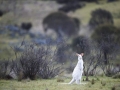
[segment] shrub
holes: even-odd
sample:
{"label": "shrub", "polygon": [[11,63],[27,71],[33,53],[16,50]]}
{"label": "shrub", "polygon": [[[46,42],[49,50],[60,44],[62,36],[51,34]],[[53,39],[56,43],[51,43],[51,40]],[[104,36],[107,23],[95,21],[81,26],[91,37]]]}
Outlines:
{"label": "shrub", "polygon": [[18,58],[16,58],[17,60],[13,62],[14,64],[14,71],[18,77],[19,81],[20,80],[28,78],[31,78],[29,79],[34,80],[37,76],[45,79],[52,78],[59,74],[61,69],[60,67],[56,66],[54,59],[53,61],[49,61],[55,56],[52,56],[52,52],[53,53],[50,47],[48,46],[40,46],[40,47],[33,44],[30,45],[24,45],[24,50],[20,55],[19,57],[15,56]]}
{"label": "shrub", "polygon": [[12,65],[9,60],[0,60],[0,78],[3,79],[12,79],[12,76],[11,78],[10,73],[12,69]]}
{"label": "shrub", "polygon": [[44,65],[43,63],[42,68],[41,66],[38,73],[40,77],[44,79],[48,79],[53,78],[58,75],[61,71],[60,72],[61,68],[59,67],[55,67],[55,65],[53,63],[49,62],[44,62]]}
{"label": "shrub", "polygon": [[[19,78],[20,79],[24,78],[28,78],[29,77],[31,79],[35,79],[35,77],[39,69],[40,61],[38,56],[34,56],[36,55],[32,53],[35,53],[34,49],[33,51],[32,48],[28,47],[26,49],[21,55],[18,59],[18,61],[15,66],[14,70],[17,74]],[[24,75],[21,74],[22,72],[23,74]]]}
{"label": "shrub", "polygon": [[29,31],[32,27],[32,23],[30,22],[24,22],[21,24],[21,28],[27,31]]}

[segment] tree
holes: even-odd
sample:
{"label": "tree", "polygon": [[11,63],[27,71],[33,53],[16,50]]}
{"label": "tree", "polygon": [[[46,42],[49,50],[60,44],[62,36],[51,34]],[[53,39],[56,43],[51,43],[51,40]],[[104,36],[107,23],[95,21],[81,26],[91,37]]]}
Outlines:
{"label": "tree", "polygon": [[79,53],[84,52],[85,53],[89,53],[89,42],[87,38],[83,36],[79,36],[79,37],[74,38],[72,44],[72,46],[73,50]]}
{"label": "tree", "polygon": [[115,26],[111,25],[102,25],[98,27],[97,27],[92,35],[92,39],[96,41],[97,43],[97,44],[103,53],[104,59],[104,63],[107,64],[109,63],[108,56],[110,54],[114,53],[115,52],[116,54],[119,46],[118,40],[120,33],[120,32]]}
{"label": "tree", "polygon": [[97,74],[98,72],[97,68],[100,64],[102,62],[101,58],[102,59],[101,55],[101,51],[99,50],[98,49],[98,48],[95,42],[91,40],[90,40],[87,38],[83,36],[79,36],[78,38],[77,36],[74,40],[73,38],[72,47],[74,51],[79,53],[84,52],[85,53],[85,57],[83,57],[84,63],[84,74],[86,77],[86,81],[90,80],[89,79],[89,76],[92,76]]}
{"label": "tree", "polygon": [[97,9],[94,11],[92,11],[91,16],[91,20],[90,18],[89,24],[91,28],[92,29],[93,29],[100,25],[105,24],[113,24],[113,22],[114,24],[112,15],[109,11],[101,9]]}
{"label": "tree", "polygon": [[43,25],[44,30],[47,31],[48,29],[52,29],[53,30],[60,36],[65,35],[63,34],[70,36],[72,35],[76,35],[78,33],[79,29],[78,24],[75,24],[79,21],[77,20],[76,22],[76,19],[74,19],[66,15],[65,13],[61,12],[55,12],[50,14],[44,18],[42,23]]}
{"label": "tree", "polygon": [[[85,54],[84,63],[84,74],[86,77],[86,81],[90,80],[89,79],[89,76],[93,76],[97,74],[98,74],[99,71],[97,69],[101,64],[102,60],[100,59],[102,59],[100,50],[97,50],[97,48],[94,44],[94,42],[90,42],[92,43],[92,48],[90,49],[90,53],[86,55]],[[94,53],[93,54],[93,52],[94,52]]]}

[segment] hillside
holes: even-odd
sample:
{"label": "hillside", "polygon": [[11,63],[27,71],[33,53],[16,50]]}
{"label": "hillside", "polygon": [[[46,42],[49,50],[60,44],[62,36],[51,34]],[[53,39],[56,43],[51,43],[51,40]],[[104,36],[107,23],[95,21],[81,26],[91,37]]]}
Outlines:
{"label": "hillside", "polygon": [[[45,1],[37,0],[33,1],[31,0],[21,1],[17,1],[15,2],[11,1],[7,2],[7,0],[0,0],[0,8],[5,11],[5,13],[4,15],[0,17],[0,33],[1,31],[0,38],[0,58],[5,58],[6,56],[10,56],[12,55],[10,51],[11,51],[9,45],[14,45],[14,43],[19,44],[23,39],[23,37],[15,36],[18,38],[11,38],[8,31],[6,31],[8,33],[4,33],[3,30],[5,31],[4,27],[4,26],[11,25],[16,25],[20,26],[22,22],[31,22],[33,26],[30,31],[31,32],[37,34],[45,34],[45,33],[42,26],[42,22],[43,18],[45,18],[49,13],[57,11],[59,7],[63,6],[59,4],[58,4],[54,1]],[[106,9],[107,10],[111,12],[114,18],[114,22],[115,26],[120,27],[119,25],[120,21],[120,1],[115,1],[117,2],[107,3],[100,4],[92,3],[85,3],[85,6],[83,8],[79,9],[74,12],[71,12],[67,14],[72,17],[77,17],[80,21],[81,19],[81,28],[84,28],[88,23],[91,16],[90,15],[92,11],[98,8]],[[27,40],[30,40],[30,36],[29,35],[27,35],[25,36]],[[86,31],[82,34],[86,34],[89,32],[87,31]],[[82,29],[81,32],[79,33],[82,33]]]}
{"label": "hillside", "polygon": [[120,19],[120,8],[119,4],[120,6],[120,1],[116,1],[118,2],[107,3],[99,4],[94,3],[90,3],[86,4],[86,6],[81,9],[77,10],[73,15],[73,16],[77,17],[81,20],[83,25],[84,25],[88,24],[89,20],[91,16],[91,14],[90,16],[91,12],[99,8],[107,10],[111,12],[113,16],[114,20],[115,26],[119,27]]}
{"label": "hillside", "polygon": [[[57,11],[59,7],[63,6],[59,4],[58,4],[54,1],[40,1],[36,0],[38,1],[31,1],[27,2],[29,1],[25,1],[19,2],[19,1],[14,4],[14,3],[10,5],[14,6],[15,7],[11,7],[10,11],[4,15],[4,16],[0,18],[0,23],[7,24],[16,24],[20,25],[23,22],[32,22],[33,26],[32,31],[36,31],[44,33],[42,30],[43,30],[41,23],[44,17],[48,15],[49,13]],[[119,26],[120,18],[120,1],[116,1],[118,2],[106,3],[102,4],[90,3],[85,3],[85,7],[82,8],[77,10],[74,12],[72,12],[68,13],[69,16],[76,17],[80,19],[83,25],[87,25],[91,16],[90,15],[93,10],[100,8],[105,9],[111,12],[114,18],[115,25],[118,26]],[[2,3],[3,7],[1,8],[7,8],[6,6],[10,7],[11,6],[7,4],[9,3]]]}

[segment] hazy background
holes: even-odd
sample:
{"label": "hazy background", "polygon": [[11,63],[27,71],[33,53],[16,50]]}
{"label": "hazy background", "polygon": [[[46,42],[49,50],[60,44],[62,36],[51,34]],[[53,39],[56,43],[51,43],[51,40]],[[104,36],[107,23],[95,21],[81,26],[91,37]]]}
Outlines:
{"label": "hazy background", "polygon": [[[53,50],[55,46],[55,45],[62,44],[58,49],[57,54],[59,57],[57,61],[63,64],[68,65],[69,69],[73,70],[73,68],[75,65],[77,61],[75,54],[75,52],[79,52],[77,53],[84,52],[85,54],[85,59],[87,63],[89,63],[93,56],[101,55],[101,60],[105,61],[109,61],[113,63],[118,64],[120,63],[119,51],[120,47],[119,48],[120,40],[119,42],[120,36],[120,4],[120,0],[0,0],[0,58],[1,60],[10,58],[11,59],[15,59],[15,54],[11,47],[16,47],[14,48],[17,52],[21,52],[20,53],[25,50],[23,49],[25,48],[19,47],[23,41],[26,43],[34,43],[39,46],[44,45],[53,46]],[[72,60],[76,60],[75,62],[71,61]],[[96,59],[94,60],[98,60],[98,58]]]}

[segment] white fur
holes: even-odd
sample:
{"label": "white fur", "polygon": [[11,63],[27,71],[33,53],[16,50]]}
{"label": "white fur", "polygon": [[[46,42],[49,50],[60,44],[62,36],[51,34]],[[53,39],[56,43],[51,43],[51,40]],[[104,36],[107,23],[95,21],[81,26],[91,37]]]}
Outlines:
{"label": "white fur", "polygon": [[83,71],[83,60],[81,55],[79,55],[78,58],[78,62],[76,66],[73,71],[72,76],[72,80],[68,83],[71,84],[72,84],[75,80],[76,84],[81,84],[81,80]]}

